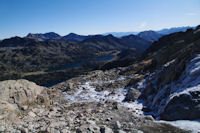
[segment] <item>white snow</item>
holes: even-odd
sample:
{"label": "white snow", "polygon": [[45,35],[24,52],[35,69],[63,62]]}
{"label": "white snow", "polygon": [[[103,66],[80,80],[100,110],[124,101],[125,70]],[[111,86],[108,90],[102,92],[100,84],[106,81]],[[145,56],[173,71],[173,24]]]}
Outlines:
{"label": "white snow", "polygon": [[[189,62],[186,67],[185,71],[183,71],[179,79],[176,81],[166,85],[164,87],[160,88],[160,86],[157,86],[157,78],[153,80],[152,81],[151,76],[147,77],[149,78],[147,82],[149,81],[153,83],[154,87],[155,88],[159,91],[158,92],[156,95],[152,95],[154,96],[153,101],[150,106],[153,108],[157,108],[157,111],[156,111],[158,115],[163,112],[168,103],[173,99],[173,98],[178,97],[183,94],[191,95],[191,92],[200,91],[200,54],[199,54]],[[165,64],[161,70],[154,73],[154,75],[158,75],[159,78],[159,73],[172,63],[175,61],[173,60]],[[168,90],[170,94],[169,96],[165,96],[165,94]],[[152,97],[153,96],[149,96],[148,99],[151,99]]]}
{"label": "white snow", "polygon": [[167,67],[174,62],[175,62],[175,59],[174,59],[170,61],[163,65],[165,66],[163,67]]}
{"label": "white snow", "polygon": [[[166,100],[164,106],[162,106],[162,102],[159,106],[158,113],[163,110],[170,101],[171,100],[175,97],[177,97],[183,94],[191,95],[191,92],[200,91],[200,54],[197,55],[197,56],[188,63],[185,70],[177,81],[165,86],[161,89],[160,93],[158,93],[158,97],[164,92],[161,91],[165,91],[166,88],[171,88],[170,96],[167,98],[162,100]],[[176,121],[161,121],[159,122],[164,122],[180,128],[183,129],[192,131],[192,133],[199,133],[200,131],[200,120],[196,121],[186,120],[178,120]],[[158,100],[160,98],[156,99]]]}
{"label": "white snow", "polygon": [[199,120],[195,121],[185,120],[179,120],[175,121],[160,121],[158,122],[162,122],[170,124],[176,127],[178,127],[182,129],[191,131],[193,133],[199,133],[200,131],[200,121]]}
{"label": "white snow", "polygon": [[131,109],[135,110],[137,114],[143,114],[142,110],[141,112],[143,106],[141,105],[143,104],[136,101],[134,102],[123,102],[123,101],[125,98],[126,94],[128,90],[125,88],[115,88],[114,91],[109,90],[105,90],[98,92],[99,91],[95,91],[95,87],[92,86],[92,84],[100,84],[111,83],[111,82],[124,80],[128,77],[120,77],[115,80],[105,81],[88,81],[81,85],[79,87],[76,91],[72,93],[68,92],[64,92],[65,96],[65,99],[69,101],[70,105],[71,103],[84,102],[104,102],[107,100],[113,100],[117,102],[121,103],[121,105]]}
{"label": "white snow", "polygon": [[171,91],[172,95],[171,93],[170,98],[171,99],[176,96],[178,96],[182,94],[186,94],[190,95],[190,92],[199,91],[200,91],[200,54],[198,54],[195,58],[190,61],[187,66],[185,72],[184,71],[180,78],[176,83],[171,84],[172,92]]}
{"label": "white snow", "polygon": [[116,89],[116,91],[112,94],[113,93],[107,90],[98,92],[96,92],[94,87],[89,84],[91,84],[94,82],[86,82],[86,83],[80,86],[73,95],[68,95],[67,92],[65,98],[71,102],[73,103],[74,102],[91,102],[95,101],[97,102],[104,101],[108,99],[114,100],[117,101],[121,101],[125,98],[126,90],[122,88]]}

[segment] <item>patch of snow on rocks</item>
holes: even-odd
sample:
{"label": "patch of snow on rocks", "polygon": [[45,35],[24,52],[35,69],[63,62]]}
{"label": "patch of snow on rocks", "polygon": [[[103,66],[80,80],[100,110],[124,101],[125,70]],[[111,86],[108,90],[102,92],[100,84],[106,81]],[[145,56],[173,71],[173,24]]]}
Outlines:
{"label": "patch of snow on rocks", "polygon": [[191,131],[193,133],[199,133],[200,131],[200,122],[198,121],[183,120],[178,120],[176,121],[159,121],[162,122],[167,123],[180,128],[182,129]]}
{"label": "patch of snow on rocks", "polygon": [[[137,102],[139,101],[131,102],[126,102],[122,101],[124,100],[128,90],[127,88],[115,88],[115,90],[114,91],[106,90],[100,91],[100,92],[95,90],[95,87],[92,86],[92,84],[101,84],[114,82],[115,80],[111,80],[109,81],[91,81],[85,82],[85,83],[81,85],[71,94],[67,92],[64,92],[65,96],[65,98],[71,105],[71,103],[86,102],[104,102],[108,100],[113,100],[120,103],[124,106],[131,109],[136,110],[137,114],[142,114],[143,112],[141,111],[143,106],[142,103]],[[117,79],[116,80],[121,81],[119,80],[124,80],[127,78],[125,77],[120,77]]]}
{"label": "patch of snow on rocks", "polygon": [[185,71],[181,76],[177,83],[174,85],[175,84],[171,84],[172,88],[172,94],[170,95],[170,99],[171,99],[176,96],[178,96],[182,94],[186,94],[190,95],[190,92],[199,91],[200,91],[200,54],[198,54],[195,58],[191,60],[187,66]]}
{"label": "patch of snow on rocks", "polygon": [[[178,81],[177,81],[165,86],[162,90],[164,91],[166,88],[170,87],[171,89],[170,95],[168,98],[166,103],[164,107],[160,107],[161,112],[169,102],[175,97],[177,97],[183,94],[190,95],[191,95],[192,92],[196,92],[200,91],[200,54],[198,54],[195,58],[190,61],[186,67],[185,71],[183,72]],[[200,121],[182,120],[178,120],[176,121],[162,121],[160,122],[165,122],[177,127],[187,130],[189,130],[193,132],[194,133],[199,133],[200,131]]]}

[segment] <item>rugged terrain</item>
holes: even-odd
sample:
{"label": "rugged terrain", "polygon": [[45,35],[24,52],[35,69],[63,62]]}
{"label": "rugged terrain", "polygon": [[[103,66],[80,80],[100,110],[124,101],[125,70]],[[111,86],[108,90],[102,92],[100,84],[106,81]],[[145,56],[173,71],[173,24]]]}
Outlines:
{"label": "rugged terrain", "polygon": [[[35,83],[25,80],[8,80],[0,82],[0,132],[46,132],[55,133],[80,132],[106,133],[119,132],[158,133],[163,132],[180,133],[191,132],[198,133],[200,123],[194,120],[200,119],[200,94],[200,31],[200,26],[195,29],[189,29],[185,32],[181,32],[175,33],[162,37],[151,45],[139,58],[134,59],[134,62],[127,66],[119,67],[118,65],[126,55],[123,51],[130,51],[135,49],[123,49],[118,55],[119,60],[107,63],[103,66],[104,70],[94,70],[72,78],[48,88],[36,85]],[[109,42],[112,45],[104,47],[106,49],[116,46],[120,47],[117,42],[121,40],[109,35],[106,39],[102,36],[94,36],[94,39],[89,38],[81,42],[90,48],[94,48],[96,43],[103,47],[103,41]],[[191,121],[187,121],[187,127],[179,126],[182,124],[174,124],[175,126],[168,124],[176,120],[192,120],[197,123],[194,127],[191,123]],[[130,42],[130,39],[138,37],[133,36],[128,36],[124,42]],[[109,67],[109,64],[116,64],[115,68]],[[167,121],[161,121],[159,120],[169,120]]]}
{"label": "rugged terrain", "polygon": [[[121,39],[114,37],[111,35],[105,36],[95,35],[97,36],[92,36],[80,42],[60,39],[56,39],[59,35],[52,33],[48,33],[44,34],[29,34],[28,37],[23,38],[17,37],[2,40],[0,43],[0,70],[1,74],[0,76],[0,80],[14,79],[18,79],[22,78],[30,80],[35,82],[41,85],[47,84],[68,79],[76,75],[82,74],[85,72],[93,70],[101,64],[108,62],[110,60],[102,60],[101,62],[97,62],[93,61],[93,64],[89,63],[95,58],[104,56],[125,50],[131,48],[137,50],[134,55],[135,58],[140,55],[151,43],[143,39],[133,35],[129,37]],[[77,69],[73,71],[67,66],[79,63],[86,62],[84,66]],[[53,76],[55,78],[49,78]],[[67,36],[70,37],[71,35]]]}
{"label": "rugged terrain", "polygon": [[[123,87],[130,78],[131,77],[117,77],[120,75],[113,75],[113,70],[104,74],[102,71],[96,71],[82,76],[78,78],[75,78],[51,88],[46,88],[38,86],[35,84],[26,80],[18,80],[16,81],[12,80],[0,82],[1,96],[1,112],[0,131],[3,132],[24,132],[22,133],[31,132],[67,133],[74,132],[92,132],[96,133],[129,132],[178,132],[182,133],[187,131],[182,130],[165,123],[155,122],[153,117],[149,116],[144,116],[142,112],[142,105],[136,102],[130,103],[122,102],[125,97],[126,90],[115,87]],[[102,87],[103,91],[93,89]],[[106,83],[112,75],[113,76],[110,82]],[[66,93],[63,93],[58,89],[62,89]],[[68,83],[71,88],[65,87]],[[106,89],[108,85],[110,89]]]}

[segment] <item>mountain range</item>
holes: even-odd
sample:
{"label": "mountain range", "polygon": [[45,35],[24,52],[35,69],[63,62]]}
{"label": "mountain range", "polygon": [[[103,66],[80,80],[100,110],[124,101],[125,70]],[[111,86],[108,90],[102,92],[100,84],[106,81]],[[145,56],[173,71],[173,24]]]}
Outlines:
{"label": "mountain range", "polygon": [[[176,32],[182,32],[180,31],[184,32],[188,29],[193,28],[195,28],[195,25],[194,27],[188,26],[185,26],[181,27],[177,27],[167,28],[159,30],[156,30],[154,31],[160,34],[165,35],[170,34]],[[119,37],[126,36],[132,34],[136,35],[140,33],[141,32],[110,32],[102,34],[105,35],[112,34],[114,36]]]}
{"label": "mountain range", "polygon": [[78,35],[74,33],[69,33],[68,35],[64,36],[60,36],[59,34],[52,32],[47,32],[49,33],[40,34],[42,33],[38,33],[34,34],[30,33],[25,37],[28,38],[33,39],[41,41],[50,40],[59,40],[74,41],[81,41],[89,37],[89,36]]}
{"label": "mountain range", "polygon": [[[54,33],[31,35],[33,37],[13,37],[0,41],[0,80],[6,80],[0,82],[0,103],[1,111],[0,132],[50,132],[54,133],[79,132],[92,132],[103,133],[126,132],[163,133],[167,132],[172,133],[182,133],[199,132],[200,106],[200,25],[195,28],[165,35],[152,31],[147,31],[143,32],[138,35],[131,35],[120,37],[116,37],[112,35],[99,35],[89,36],[81,41],[79,36],[73,34],[66,40]],[[74,37],[80,40],[70,40]],[[35,85],[38,84],[43,86]]]}
{"label": "mountain range", "polygon": [[[131,35],[120,37],[116,37],[110,34],[108,35],[90,35],[88,36],[78,35],[74,33],[71,33],[65,36],[60,36],[59,34],[52,32],[41,34],[33,34],[29,33],[26,37],[14,37],[6,39],[0,41],[0,52],[1,50],[0,59],[0,63],[1,73],[0,80],[24,78],[31,80],[39,84],[45,85],[50,82],[55,82],[64,80],[70,77],[75,75],[73,71],[59,69],[69,65],[74,67],[73,63],[84,64],[85,68],[79,67],[75,69],[77,69],[76,74],[80,74],[84,72],[88,71],[92,69],[108,69],[112,68],[116,66],[125,66],[129,65],[134,62],[136,58],[140,56],[154,41],[156,41],[164,35],[154,31],[145,31],[140,33],[137,35]],[[110,53],[115,56],[117,60],[108,62],[108,60],[103,63],[98,62],[94,63],[89,63],[88,60],[110,54]],[[49,75],[54,75],[54,78],[45,78],[48,77],[52,77]],[[178,28],[179,31],[182,28]]]}
{"label": "mountain range", "polygon": [[[101,34],[104,36],[110,35],[110,34],[116,37],[120,37],[127,36],[132,34],[134,35],[138,35],[140,37],[149,41],[154,41],[158,40],[161,36],[169,34],[176,32],[185,32],[187,29],[192,28],[196,28],[194,27],[187,26],[185,27],[175,27],[167,29],[163,29],[158,31],[151,31],[153,30],[138,32],[112,32]],[[35,39],[41,41],[52,39],[57,40],[75,41],[83,41],[83,40],[95,35],[87,35],[89,36],[84,35],[80,35],[73,33],[69,33],[69,34],[64,36],[60,36],[59,34],[53,32],[49,32],[47,33],[43,33],[45,34],[40,33],[32,34],[34,33],[30,33],[25,37],[28,38]]]}
{"label": "mountain range", "polygon": [[[73,34],[69,34],[67,39],[63,39],[67,37],[65,36],[62,38],[57,34],[53,33],[48,33],[44,34],[29,34],[28,37],[20,38],[21,37],[16,37],[5,39],[0,42],[0,68],[1,73],[0,78],[2,80],[13,78],[11,79],[25,78],[33,81],[39,84],[43,85],[52,82],[67,79],[70,74],[75,76],[75,72],[71,71],[69,73],[68,69],[58,69],[59,67],[64,68],[64,66],[70,65],[73,63],[79,63],[87,61],[89,59],[98,57],[110,54],[117,51],[119,52],[123,50],[131,48],[135,50],[134,55],[135,57],[141,55],[151,44],[151,42],[134,35],[127,36],[122,38],[117,38],[111,35],[104,36],[102,35],[88,36],[85,40],[81,41],[79,40],[84,38],[78,35]],[[87,67],[84,71],[88,69],[94,69],[94,67],[91,63],[91,68]],[[78,71],[77,69],[76,73],[81,73],[82,70]],[[49,76],[53,74],[55,76]],[[76,40],[77,41],[71,41]]]}

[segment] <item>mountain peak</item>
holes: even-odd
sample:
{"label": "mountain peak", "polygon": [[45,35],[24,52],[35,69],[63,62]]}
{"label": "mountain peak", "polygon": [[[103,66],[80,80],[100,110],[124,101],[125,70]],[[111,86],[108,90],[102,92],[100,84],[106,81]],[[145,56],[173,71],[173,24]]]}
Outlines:
{"label": "mountain peak", "polygon": [[160,34],[152,30],[147,30],[149,31],[144,31],[139,33],[138,35],[139,37],[149,41],[153,41],[151,42],[156,41],[161,37],[162,37],[162,34]]}
{"label": "mountain peak", "polygon": [[82,41],[87,38],[88,38],[88,36],[80,35],[79,35],[75,33],[70,33],[67,35],[62,37],[63,40],[72,41],[73,41],[77,42]]}
{"label": "mountain peak", "polygon": [[104,37],[107,37],[111,38],[115,37],[111,34],[109,34]]}
{"label": "mountain peak", "polygon": [[74,36],[79,34],[74,33],[70,33],[66,36]]}
{"label": "mountain peak", "polygon": [[39,33],[35,33],[37,34],[30,33],[25,37],[30,38],[37,40],[41,40],[42,41],[52,39],[59,39],[61,36],[58,34],[54,32],[50,32],[46,33],[43,33],[45,34]]}

